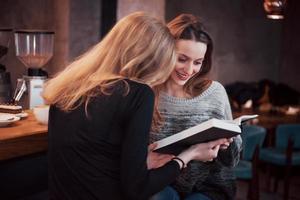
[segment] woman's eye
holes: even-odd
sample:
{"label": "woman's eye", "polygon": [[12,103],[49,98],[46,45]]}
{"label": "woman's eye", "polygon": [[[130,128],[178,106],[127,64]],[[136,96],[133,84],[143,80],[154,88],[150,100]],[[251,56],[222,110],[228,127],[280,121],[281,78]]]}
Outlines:
{"label": "woman's eye", "polygon": [[196,65],[202,65],[202,61],[200,61],[198,62],[193,63]]}
{"label": "woman's eye", "polygon": [[178,58],[178,61],[183,63],[184,62],[187,60],[183,58]]}

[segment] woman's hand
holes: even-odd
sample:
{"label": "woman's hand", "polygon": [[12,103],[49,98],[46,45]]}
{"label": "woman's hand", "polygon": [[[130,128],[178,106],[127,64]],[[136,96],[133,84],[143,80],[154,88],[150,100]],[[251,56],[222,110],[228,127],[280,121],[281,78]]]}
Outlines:
{"label": "woman's hand", "polygon": [[168,162],[173,158],[176,156],[169,154],[162,154],[154,152],[152,151],[156,148],[157,144],[155,143],[153,143],[148,146],[148,147],[147,166],[148,170],[158,168],[164,165]]}
{"label": "woman's hand", "polygon": [[226,150],[230,145],[233,141],[233,138],[229,138],[228,138],[226,143],[225,141],[225,143],[220,145],[220,149],[222,150]]}
{"label": "woman's hand", "polygon": [[227,144],[228,140],[229,139],[220,139],[218,140],[217,140],[205,143],[200,143],[192,146],[178,155],[178,157],[182,159],[186,165],[189,161],[194,160],[198,160],[204,162],[211,161],[215,158],[216,158],[221,145]]}

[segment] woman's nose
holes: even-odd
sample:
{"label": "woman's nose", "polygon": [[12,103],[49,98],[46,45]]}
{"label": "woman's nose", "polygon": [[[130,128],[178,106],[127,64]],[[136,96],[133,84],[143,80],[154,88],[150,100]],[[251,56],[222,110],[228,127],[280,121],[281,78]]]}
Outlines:
{"label": "woman's nose", "polygon": [[188,63],[185,67],[184,71],[188,74],[191,75],[193,72],[193,64],[192,63]]}

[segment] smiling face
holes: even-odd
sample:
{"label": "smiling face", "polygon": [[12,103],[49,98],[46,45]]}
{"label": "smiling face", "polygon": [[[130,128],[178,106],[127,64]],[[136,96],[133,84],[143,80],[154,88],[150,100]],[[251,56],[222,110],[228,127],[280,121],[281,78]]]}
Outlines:
{"label": "smiling face", "polygon": [[167,85],[172,86],[181,86],[183,87],[186,82],[197,73],[201,70],[201,68],[205,54],[207,49],[207,45],[204,43],[191,40],[185,40],[181,39],[176,42],[176,46],[177,60],[175,68],[170,77],[167,83]]}

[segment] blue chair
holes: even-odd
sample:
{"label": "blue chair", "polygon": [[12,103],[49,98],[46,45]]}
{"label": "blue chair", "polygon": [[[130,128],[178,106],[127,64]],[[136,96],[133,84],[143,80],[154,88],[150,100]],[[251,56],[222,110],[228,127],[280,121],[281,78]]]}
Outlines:
{"label": "blue chair", "polygon": [[[260,153],[260,160],[268,164],[269,169],[268,172],[268,182],[270,182],[271,169],[276,168],[276,169],[280,168],[284,168],[284,199],[288,199],[289,193],[289,187],[291,172],[293,166],[300,166],[300,124],[285,124],[283,125],[279,125],[276,129],[275,147],[263,148]],[[278,185],[278,175],[280,175],[277,170],[275,174],[275,182],[274,189],[276,192]]]}
{"label": "blue chair", "polygon": [[259,199],[259,183],[258,166],[259,150],[263,143],[266,135],[266,129],[262,127],[253,125],[244,125],[243,127],[241,136],[243,141],[243,150],[241,154],[241,158],[239,163],[234,169],[235,174],[237,179],[244,180],[248,181],[249,183],[248,195],[247,195],[249,199]]}

